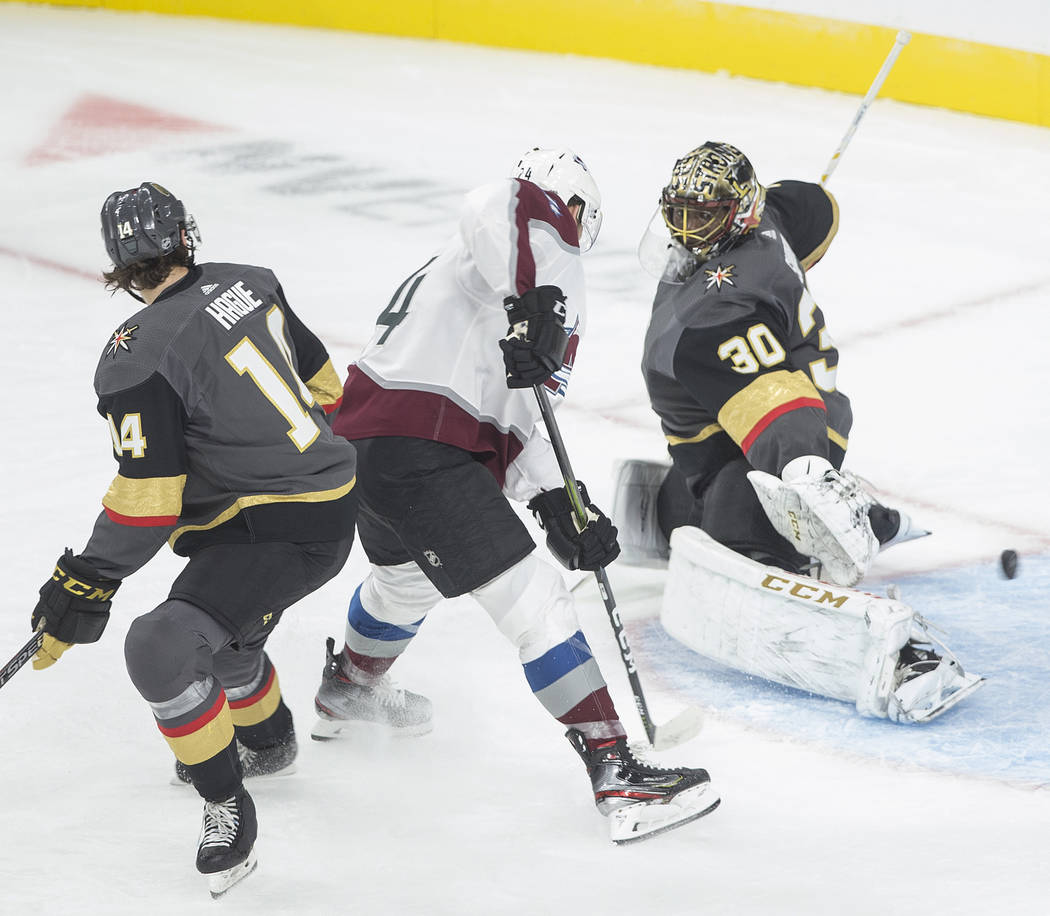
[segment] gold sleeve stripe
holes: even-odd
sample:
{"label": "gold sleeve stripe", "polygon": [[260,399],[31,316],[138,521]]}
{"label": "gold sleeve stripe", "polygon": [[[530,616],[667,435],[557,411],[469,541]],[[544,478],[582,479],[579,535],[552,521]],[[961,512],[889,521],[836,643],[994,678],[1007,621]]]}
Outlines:
{"label": "gold sleeve stripe", "polygon": [[712,423],[702,428],[696,435],[689,437],[681,437],[670,435],[666,435],[666,439],[670,445],[677,445],[693,443],[699,443],[724,430],[718,423]]}
{"label": "gold sleeve stripe", "polygon": [[830,441],[845,451],[848,447],[848,438],[838,433],[830,427],[828,427],[828,437]]}
{"label": "gold sleeve stripe", "polygon": [[235,700],[230,703],[233,725],[243,727],[255,725],[270,717],[277,709],[280,703],[281,695],[279,684],[275,669],[271,668],[270,677],[263,687],[254,694],[241,700]]}
{"label": "gold sleeve stripe", "polygon": [[209,522],[198,525],[186,525],[178,528],[169,536],[168,544],[173,547],[178,538],[189,532],[209,530],[218,526],[229,520],[242,510],[253,506],[282,503],[307,502],[324,502],[341,498],[351,491],[356,482],[356,476],[346,484],[330,490],[293,494],[258,494],[242,497],[237,500]]}
{"label": "gold sleeve stripe", "polygon": [[823,400],[807,374],[800,370],[794,371],[780,370],[760,375],[726,402],[718,413],[718,422],[746,454],[753,442],[767,426],[780,416],[792,410],[804,407],[814,407],[824,410],[825,406]]}
{"label": "gold sleeve stripe", "polygon": [[329,359],[320,370],[310,379],[306,383],[307,387],[327,413],[337,408],[342,399],[343,387],[335,370]]}
{"label": "gold sleeve stripe", "polygon": [[186,475],[137,479],[117,474],[102,500],[104,506],[110,516],[114,514],[126,519],[145,519],[166,518],[177,519],[182,510],[182,495],[186,481]]}
{"label": "gold sleeve stripe", "polygon": [[186,765],[198,764],[213,757],[229,745],[234,736],[234,728],[230,709],[225,694],[221,693],[214,706],[191,723],[174,729],[167,729],[157,723],[159,728],[177,758]]}
{"label": "gold sleeve stripe", "polygon": [[832,208],[832,223],[825,238],[814,250],[803,257],[800,262],[804,270],[808,270],[820,260],[826,252],[837,232],[839,223],[839,208],[836,200],[831,193],[824,189]]}

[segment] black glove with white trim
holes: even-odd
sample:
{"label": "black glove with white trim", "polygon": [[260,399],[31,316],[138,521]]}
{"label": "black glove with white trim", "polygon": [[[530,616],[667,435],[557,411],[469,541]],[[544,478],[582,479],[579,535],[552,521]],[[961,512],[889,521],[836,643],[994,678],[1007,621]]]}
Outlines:
{"label": "black glove with white trim", "polygon": [[610,564],[620,553],[616,529],[609,518],[590,502],[586,489],[582,483],[577,482],[582,500],[587,511],[587,525],[580,529],[567,491],[563,488],[541,492],[526,505],[547,534],[546,540],[548,548],[567,569],[574,570],[596,571]]}
{"label": "black glove with white trim", "polygon": [[519,297],[508,297],[503,301],[509,324],[508,337],[499,341],[507,372],[507,384],[509,388],[525,388],[545,382],[562,364],[568,344],[568,336],[565,332],[566,311],[564,294],[558,287],[547,285],[528,290]]}

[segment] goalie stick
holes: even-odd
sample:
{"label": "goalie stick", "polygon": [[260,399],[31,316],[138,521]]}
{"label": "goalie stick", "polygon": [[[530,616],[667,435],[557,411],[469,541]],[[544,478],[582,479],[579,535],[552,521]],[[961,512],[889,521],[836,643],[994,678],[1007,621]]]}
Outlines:
{"label": "goalie stick", "polygon": [[15,673],[23,667],[41,647],[44,638],[43,625],[44,621],[42,619],[37,629],[32,636],[0,671],[0,688],[13,677]]}
{"label": "goalie stick", "polygon": [[[656,750],[662,750],[686,742],[700,732],[703,722],[703,712],[696,706],[687,707],[665,724],[658,725],[652,720],[628,640],[621,621],[605,569],[600,567],[594,574],[628,677],[636,708],[651,746]],[[534,385],[533,389],[564,480],[566,490],[580,527],[587,525],[587,516],[576,479],[569,462],[568,455],[545,390],[541,385]]]}
{"label": "goalie stick", "polygon": [[909,32],[902,30],[897,33],[895,42],[863,99],[850,125],[828,164],[820,180],[821,187],[825,185],[838,164],[838,161],[844,152],[859,124],[871,103],[877,95],[901,51],[912,40]]}

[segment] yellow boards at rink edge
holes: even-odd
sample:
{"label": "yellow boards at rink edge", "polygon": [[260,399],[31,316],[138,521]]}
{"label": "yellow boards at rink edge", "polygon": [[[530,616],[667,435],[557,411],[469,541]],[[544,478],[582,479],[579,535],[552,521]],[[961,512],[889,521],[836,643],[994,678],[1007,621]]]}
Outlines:
{"label": "yellow boards at rink edge", "polygon": [[[364,0],[170,0],[49,0],[49,5],[92,7],[321,27],[599,57],[742,76],[863,94],[894,40],[896,29],[805,15],[717,3],[674,0],[531,0],[526,5],[497,0],[400,0],[395,4]],[[881,92],[882,97],[1042,125],[1050,127],[1050,55],[913,32],[912,42],[895,66]]]}

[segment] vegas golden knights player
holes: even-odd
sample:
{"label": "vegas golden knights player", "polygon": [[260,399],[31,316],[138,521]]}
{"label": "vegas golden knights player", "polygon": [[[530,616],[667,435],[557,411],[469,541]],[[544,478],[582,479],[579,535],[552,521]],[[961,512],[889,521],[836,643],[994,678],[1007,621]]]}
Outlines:
{"label": "vegas golden knights player", "polygon": [[86,546],[77,554],[67,549],[43,588],[31,622],[46,633],[33,667],[46,668],[73,644],[98,641],[107,623],[112,598],[122,580],[146,564],[165,542],[189,561],[173,583],[167,600],[131,622],[124,645],[128,671],[175,755],[177,774],[203,796],[206,810],[196,865],[217,895],[254,868],[255,810],[242,778],[290,768],[297,752],[292,717],[281,696],[277,673],[263,647],[285,609],[335,575],[345,562],[353,540],[355,459],[353,446],[332,434],[327,416],[341,401],[341,387],[322,344],[291,309],[276,277],[269,269],[229,263],[195,263],[196,225],[179,200],[155,182],[109,195],[101,212],[102,236],[115,269],[103,275],[109,288],[125,290],[144,306],[115,329],[101,352],[94,381],[100,415],[108,426],[118,469]]}
{"label": "vegas golden knights player", "polygon": [[[838,693],[777,674],[791,639],[737,637],[738,607],[762,607],[763,635],[779,632],[773,622],[807,610],[785,606],[767,592],[742,592],[751,582],[809,571],[816,560],[821,578],[847,588],[859,582],[879,549],[924,534],[904,514],[878,504],[855,475],[841,471],[853,419],[849,401],[837,386],[838,353],[807,283],[807,273],[825,254],[839,227],[837,202],[820,184],[785,180],[763,187],[746,155],[729,143],[709,141],[676,161],[639,254],[661,275],[644,344],[642,369],[652,407],[660,419],[672,462],[671,470],[622,467],[617,494],[654,488],[650,499],[633,501],[651,515],[624,519],[614,510],[629,556],[632,535],[645,531],[651,543],[662,530],[664,560],[672,530],[685,550],[671,550],[667,592],[712,596],[664,609],[664,627],[690,633],[689,645],[728,664],[821,693],[853,699],[854,686],[873,672],[872,658],[885,659],[877,697],[859,697],[859,709],[905,721],[927,721],[973,690],[981,679],[965,675],[954,659],[934,651],[927,630],[906,606],[882,609],[901,626],[885,627],[886,641],[872,653],[859,652]],[[825,641],[795,638],[805,649],[789,668],[818,670],[843,653],[840,631],[831,630]],[[745,643],[769,650],[761,657],[722,651]]]}

